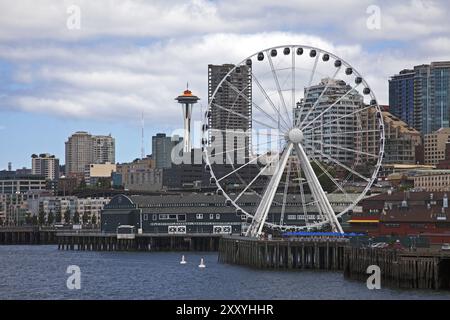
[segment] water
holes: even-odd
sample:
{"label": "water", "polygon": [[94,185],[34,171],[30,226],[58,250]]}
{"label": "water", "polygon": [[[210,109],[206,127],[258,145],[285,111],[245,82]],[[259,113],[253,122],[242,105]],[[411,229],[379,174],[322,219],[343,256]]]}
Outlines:
{"label": "water", "polygon": [[[217,263],[217,253],[150,253],[120,252],[58,251],[55,246],[0,246],[0,299],[224,299],[228,300],[239,299],[424,299],[450,299],[450,292],[440,291],[395,290],[386,288],[379,290],[368,290],[365,283],[344,280],[341,273],[310,271],[262,271]],[[81,290],[67,290],[66,281],[69,276],[66,272],[68,265],[78,265],[81,270]],[[181,255],[184,254],[188,264],[180,265]],[[202,256],[206,265],[204,269],[198,268]]]}

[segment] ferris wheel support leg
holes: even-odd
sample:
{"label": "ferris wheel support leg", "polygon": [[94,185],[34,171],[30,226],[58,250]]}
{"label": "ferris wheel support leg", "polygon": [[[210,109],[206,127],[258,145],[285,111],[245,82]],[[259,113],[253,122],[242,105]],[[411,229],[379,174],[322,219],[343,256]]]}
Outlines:
{"label": "ferris wheel support leg", "polygon": [[288,160],[293,148],[293,144],[289,142],[282,154],[274,173],[261,199],[261,201],[256,211],[251,224],[248,229],[246,235],[252,237],[258,237],[261,233],[263,227],[268,215],[274,197],[278,188],[279,183],[281,179]]}
{"label": "ferris wheel support leg", "polygon": [[301,165],[305,173],[307,180],[308,184],[315,199],[320,207],[322,212],[328,219],[332,229],[334,233],[335,232],[343,233],[343,230],[325,193],[322,188],[318,179],[313,169],[305,152],[302,147],[299,143],[295,143],[294,146]]}

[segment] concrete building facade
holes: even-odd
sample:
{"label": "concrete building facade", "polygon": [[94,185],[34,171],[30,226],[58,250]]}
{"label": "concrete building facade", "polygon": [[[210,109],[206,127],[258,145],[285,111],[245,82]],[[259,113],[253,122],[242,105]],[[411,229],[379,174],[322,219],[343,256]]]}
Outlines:
{"label": "concrete building facade", "polygon": [[445,155],[446,145],[449,141],[450,135],[450,128],[442,128],[432,133],[425,134],[424,139],[424,163],[428,165],[437,165],[440,161],[445,159]]}
{"label": "concrete building facade", "polygon": [[59,178],[59,159],[52,155],[47,153],[43,154],[34,154],[31,156],[32,164],[32,174],[35,175],[45,176],[49,180],[54,180]]}
{"label": "concrete building facade", "polygon": [[66,175],[77,174],[84,174],[86,166],[91,165],[89,164],[115,163],[115,140],[111,135],[107,136],[94,136],[86,132],[81,131],[75,133],[69,137],[67,142],[65,144],[65,157]]}
{"label": "concrete building facade", "polygon": [[[320,161],[328,162],[327,157],[328,156],[343,163],[353,163],[357,155],[355,152],[344,150],[347,149],[355,150],[355,134],[346,134],[340,135],[339,132],[348,132],[357,131],[356,121],[355,117],[343,117],[342,116],[353,113],[362,107],[363,101],[363,97],[355,89],[344,97],[330,110],[326,112],[312,124],[304,134],[304,137],[308,144],[306,152],[316,154]],[[294,116],[297,122],[306,124],[316,118],[324,111],[351,89],[351,86],[344,81],[325,78],[318,84],[305,89],[305,99],[298,103],[294,111]],[[316,104],[317,100],[324,90],[327,90],[322,96],[320,101]],[[336,117],[342,117],[340,121],[330,121]],[[313,110],[309,112],[315,103],[316,105]]]}
{"label": "concrete building facade", "polygon": [[[243,143],[244,147],[242,154],[245,158],[249,157],[251,147],[252,111],[252,84],[251,67],[246,65],[236,66],[232,64],[214,65],[210,64],[208,67],[208,95],[209,115],[208,119],[209,135],[209,145],[213,146],[222,152],[227,151],[227,146],[225,130],[248,133],[249,137],[245,135]],[[218,88],[221,81],[234,67],[235,69],[227,77],[220,87]],[[223,162],[230,162],[225,153],[223,156]],[[213,100],[213,95],[217,88],[217,92]],[[237,142],[233,141],[228,143],[236,144]],[[235,144],[234,149],[239,149]],[[237,155],[233,155],[230,157],[237,157]],[[236,158],[231,160],[236,162]],[[236,91],[240,92],[239,95]]]}

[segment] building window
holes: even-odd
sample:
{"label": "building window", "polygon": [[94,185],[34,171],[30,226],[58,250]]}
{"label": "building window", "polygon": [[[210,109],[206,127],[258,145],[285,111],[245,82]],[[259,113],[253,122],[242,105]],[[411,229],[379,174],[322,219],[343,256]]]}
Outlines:
{"label": "building window", "polygon": [[166,214],[160,214],[159,217],[160,220],[167,220],[168,219],[168,215]]}
{"label": "building window", "polygon": [[157,219],[157,214],[153,214],[152,217],[153,221],[156,221]]}
{"label": "building window", "polygon": [[145,222],[146,221],[148,220],[148,214],[144,214],[144,218],[143,216]]}
{"label": "building window", "polygon": [[196,214],[196,219],[203,219],[203,214]]}
{"label": "building window", "polygon": [[219,220],[220,218],[220,214],[216,214],[216,219]]}
{"label": "building window", "polygon": [[214,214],[210,214],[209,217],[210,220],[214,219]]}

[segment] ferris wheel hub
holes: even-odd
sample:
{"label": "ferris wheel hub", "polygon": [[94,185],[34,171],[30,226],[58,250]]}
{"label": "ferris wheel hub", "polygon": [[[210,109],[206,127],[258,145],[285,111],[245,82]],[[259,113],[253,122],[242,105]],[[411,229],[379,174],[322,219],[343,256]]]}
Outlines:
{"label": "ferris wheel hub", "polygon": [[300,143],[302,142],[304,137],[303,134],[302,130],[299,128],[293,128],[288,132],[287,137],[288,141],[292,142],[293,143]]}

